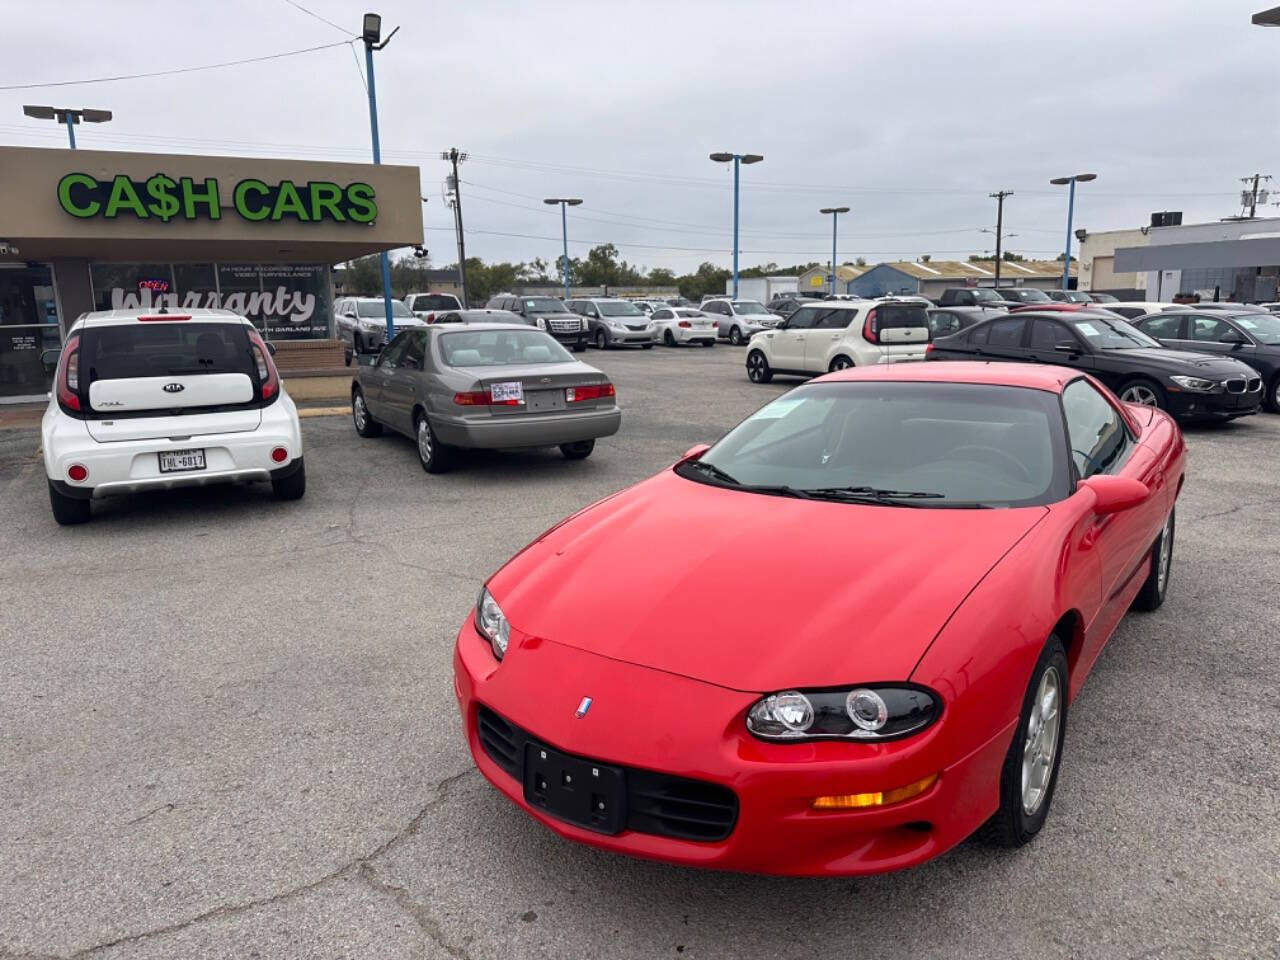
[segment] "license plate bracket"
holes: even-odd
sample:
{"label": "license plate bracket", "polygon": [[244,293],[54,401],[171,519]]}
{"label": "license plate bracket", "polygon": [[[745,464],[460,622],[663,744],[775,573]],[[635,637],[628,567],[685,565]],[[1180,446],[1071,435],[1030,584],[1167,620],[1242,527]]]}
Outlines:
{"label": "license plate bracket", "polygon": [[537,742],[529,741],[525,746],[523,781],[524,799],[532,806],[560,819],[599,833],[615,835],[621,832],[625,823],[626,788],[624,771],[619,768],[567,755]]}
{"label": "license plate bracket", "polygon": [[185,448],[171,451],[160,451],[158,455],[159,469],[161,473],[186,472],[204,470],[208,467],[204,448]]}

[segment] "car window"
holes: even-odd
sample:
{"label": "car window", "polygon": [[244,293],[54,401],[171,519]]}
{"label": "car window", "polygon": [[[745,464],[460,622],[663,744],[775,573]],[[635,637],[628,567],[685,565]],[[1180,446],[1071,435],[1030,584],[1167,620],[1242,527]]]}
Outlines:
{"label": "car window", "polygon": [[422,330],[414,330],[405,332],[406,340],[406,345],[401,364],[402,368],[420,370],[424,369],[426,332]]}
{"label": "car window", "polygon": [[1204,342],[1217,342],[1232,329],[1230,324],[1219,318],[1204,316],[1192,316],[1190,320],[1190,334],[1189,339]]}
{"label": "car window", "polygon": [[1159,339],[1180,339],[1182,333],[1181,328],[1183,317],[1178,314],[1167,314],[1149,319],[1140,324],[1138,328],[1152,337]]}
{"label": "car window", "polygon": [[767,313],[763,305],[757,301],[751,300],[738,300],[732,302],[733,310],[739,315],[757,315]]}
{"label": "car window", "polygon": [[439,338],[440,354],[446,364],[452,366],[472,367],[511,364],[539,364],[571,362],[574,357],[549,335],[539,330],[527,329],[480,330],[444,333]]}
{"label": "car window", "polygon": [[967,341],[968,343],[978,345],[987,344],[990,324],[988,323],[982,323],[970,329]]}
{"label": "car window", "polygon": [[397,368],[405,351],[410,333],[406,331],[396,335],[391,344],[384,348],[377,358],[376,365],[379,369],[392,370]]}
{"label": "car window", "polygon": [[622,301],[602,301],[597,306],[601,315],[608,317],[644,317],[643,311],[630,302]]}
{"label": "car window", "polygon": [[127,379],[181,375],[241,373],[256,378],[255,364],[246,327],[241,323],[185,322],[157,322],[85,327],[81,338],[80,368],[88,383],[102,380]]}
{"label": "car window", "polygon": [[828,311],[810,307],[806,307],[795,311],[786,321],[787,329],[807,329],[815,327],[822,316]]}
{"label": "car window", "polygon": [[1031,350],[1053,352],[1058,343],[1063,342],[1076,343],[1076,338],[1064,325],[1056,321],[1036,318],[1032,324],[1030,346]]}
{"label": "car window", "polygon": [[1024,318],[1014,317],[1008,317],[992,321],[988,326],[987,345],[1008,348],[1021,346],[1022,339],[1025,322]]}
{"label": "car window", "polygon": [[1074,329],[1083,336],[1094,350],[1118,350],[1161,346],[1158,342],[1119,317],[1110,318],[1095,314],[1090,315],[1076,315],[1070,322]]}
{"label": "car window", "polygon": [[814,327],[822,329],[845,329],[860,315],[858,310],[828,308],[824,310],[820,309],[817,312],[817,317]]}
{"label": "car window", "polygon": [[[358,301],[358,315],[363,318],[385,318],[385,303],[381,300]],[[393,318],[410,318],[414,315],[402,302],[392,299],[391,304]]]}
{"label": "car window", "polygon": [[935,311],[929,314],[929,324],[932,335],[936,337],[944,337],[958,332],[963,328],[960,319],[953,313],[945,311]]}
{"label": "car window", "polygon": [[665,320],[673,318],[673,312],[669,309],[658,309],[660,310],[655,310],[652,316],[654,320]]}
{"label": "car window", "polygon": [[1238,315],[1234,317],[1235,323],[1246,331],[1258,342],[1267,345],[1273,345],[1280,344],[1280,316],[1269,314],[1250,314],[1246,316]]}
{"label": "car window", "polygon": [[1108,400],[1088,381],[1081,379],[1068,384],[1062,395],[1062,404],[1072,450],[1073,460],[1080,478],[1084,478],[1100,473],[1113,473],[1122,463],[1130,444],[1129,438],[1120,415]]}

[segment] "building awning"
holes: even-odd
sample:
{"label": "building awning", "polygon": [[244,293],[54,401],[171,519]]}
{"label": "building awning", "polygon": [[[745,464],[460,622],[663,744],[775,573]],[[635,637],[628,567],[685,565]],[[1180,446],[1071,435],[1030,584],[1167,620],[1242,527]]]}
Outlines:
{"label": "building awning", "polygon": [[1280,264],[1280,233],[1248,239],[1133,247],[1123,247],[1115,249],[1114,272],[1124,273],[1176,269],[1270,266]]}

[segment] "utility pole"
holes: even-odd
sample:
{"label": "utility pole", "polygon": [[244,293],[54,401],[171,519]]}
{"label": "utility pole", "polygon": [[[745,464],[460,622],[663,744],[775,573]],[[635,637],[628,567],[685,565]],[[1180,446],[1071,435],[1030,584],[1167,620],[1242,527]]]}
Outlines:
{"label": "utility pole", "polygon": [[1013,191],[1001,190],[988,196],[997,200],[997,220],[995,236],[995,286],[999,288],[1001,267],[1002,218],[1003,208],[1003,203],[1006,197],[1013,195]]}
{"label": "utility pole", "polygon": [[465,246],[460,194],[460,182],[458,172],[459,163],[468,159],[468,154],[461,152],[455,147],[441,154],[441,158],[452,162],[452,176],[450,180],[457,238],[459,285],[461,289],[461,298],[465,308],[469,306],[465,270]]}
{"label": "utility pole", "polygon": [[[1260,201],[1260,193],[1259,188],[1261,180],[1269,181],[1273,178],[1269,175],[1262,175],[1257,173],[1240,179],[1247,187],[1251,182],[1251,188],[1242,191],[1242,207],[1248,207],[1248,218],[1255,218],[1257,205]],[[1267,199],[1267,192],[1262,190],[1261,202],[1265,203]]]}

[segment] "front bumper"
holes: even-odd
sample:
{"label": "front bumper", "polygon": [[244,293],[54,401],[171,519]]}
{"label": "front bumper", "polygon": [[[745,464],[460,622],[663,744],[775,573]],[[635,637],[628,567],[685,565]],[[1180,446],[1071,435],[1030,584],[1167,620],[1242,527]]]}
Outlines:
{"label": "front bumper", "polygon": [[[980,749],[965,757],[944,756],[946,715],[919,736],[883,744],[836,743],[769,744],[748,735],[742,718],[757,696],[613,660],[513,631],[506,658],[499,664],[468,618],[458,635],[454,659],[455,689],[472,758],[487,779],[518,806],[562,837],[607,850],[679,864],[768,874],[847,875],[883,872],[912,866],[937,856],[964,839],[995,811],[1000,770],[1014,727],[996,730]],[[738,801],[737,819],[727,838],[714,841],[688,840],[625,828],[608,835],[560,819],[526,802],[523,783],[491,758],[479,739],[477,717],[482,704],[545,745],[578,758],[720,785],[733,791]],[[891,789],[933,775],[940,778],[922,795],[888,807],[846,811],[814,812],[811,802],[819,796]],[[575,709],[585,695],[594,698],[588,714],[578,719]]]}
{"label": "front bumper", "polygon": [[629,330],[622,331],[606,326],[606,334],[611,345],[650,344],[656,342],[657,336],[653,330]]}
{"label": "front bumper", "polygon": [[[80,499],[97,499],[133,493],[229,483],[261,482],[288,475],[301,465],[304,451],[294,405],[286,394],[264,409],[258,429],[241,432],[196,434],[179,440],[160,438],[106,442],[95,441],[82,421],[55,414],[52,423],[47,416],[42,440],[46,474],[63,495]],[[187,448],[204,449],[206,469],[161,474],[158,453]],[[88,471],[87,479],[79,483],[68,480],[67,471],[72,464],[82,464]],[[283,463],[272,460],[271,451],[280,446],[289,452]]]}
{"label": "front bumper", "polygon": [[451,446],[487,449],[552,446],[566,443],[597,439],[613,435],[620,428],[621,410],[615,405],[609,407],[559,413],[514,414],[467,417],[432,417],[432,425],[440,441]]}
{"label": "front bumper", "polygon": [[1257,389],[1240,393],[1199,393],[1166,386],[1167,410],[1174,418],[1185,420],[1228,420],[1257,413],[1261,406],[1264,394],[1259,377]]}

